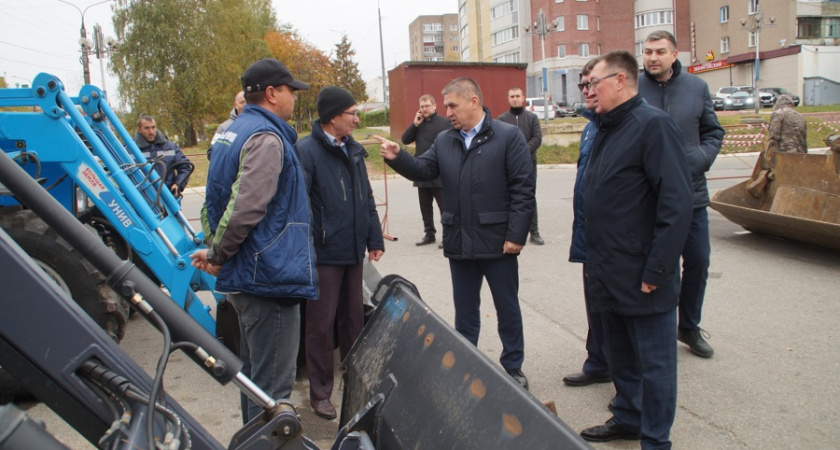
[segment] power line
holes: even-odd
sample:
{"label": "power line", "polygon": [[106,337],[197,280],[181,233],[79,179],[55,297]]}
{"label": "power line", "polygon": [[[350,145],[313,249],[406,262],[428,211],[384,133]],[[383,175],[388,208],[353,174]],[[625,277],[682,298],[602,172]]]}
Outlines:
{"label": "power line", "polygon": [[0,41],[0,44],[4,44],[25,50],[41,53],[48,55],[66,59],[77,60],[77,57],[69,57],[65,55],[61,55],[47,52],[40,50],[30,48],[3,41]]}
{"label": "power line", "polygon": [[69,70],[66,68],[61,68],[41,65],[39,64],[35,64],[23,61],[20,61],[6,58],[0,57],[0,60],[8,61],[10,62],[27,65],[35,67],[39,67],[49,69],[65,72]]}

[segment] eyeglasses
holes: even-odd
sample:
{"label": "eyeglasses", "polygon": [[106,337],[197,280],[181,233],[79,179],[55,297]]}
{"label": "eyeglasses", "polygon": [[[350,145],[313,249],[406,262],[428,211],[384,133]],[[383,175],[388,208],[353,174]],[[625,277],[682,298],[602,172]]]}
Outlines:
{"label": "eyeglasses", "polygon": [[356,110],[352,111],[345,111],[341,113],[351,115],[358,117],[360,116],[360,112],[359,110]]}
{"label": "eyeglasses", "polygon": [[599,79],[592,79],[588,82],[584,83],[580,83],[577,85],[582,92],[585,89],[592,90],[590,89],[596,88],[598,84],[604,80],[616,76],[621,72],[616,72]]}

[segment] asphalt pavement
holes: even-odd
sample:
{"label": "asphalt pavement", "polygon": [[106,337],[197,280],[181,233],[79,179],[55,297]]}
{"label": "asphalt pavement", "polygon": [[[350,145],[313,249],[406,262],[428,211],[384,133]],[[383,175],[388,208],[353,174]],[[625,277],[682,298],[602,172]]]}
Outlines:
{"label": "asphalt pavement", "polygon": [[[702,325],[716,354],[710,359],[701,359],[679,344],[678,409],[671,436],[676,449],[746,449],[837,448],[840,442],[840,383],[840,333],[836,323],[840,315],[840,253],[749,233],[710,209],[711,265]],[[581,265],[568,262],[572,216],[573,165],[539,167],[537,195],[541,233],[547,244],[543,246],[526,245],[520,257],[520,293],[525,329],[526,354],[523,370],[530,380],[531,392],[540,401],[555,401],[559,417],[576,431],[605,422],[610,416],[606,405],[615,392],[610,384],[568,388],[561,381],[564,375],[579,371],[585,356],[584,344],[587,328],[582,295]],[[448,263],[436,245],[415,246],[423,231],[415,188],[406,179],[371,176],[381,215],[394,241],[386,241],[386,253],[375,266],[381,274],[399,274],[416,284],[425,303],[451,324],[454,314]],[[182,354],[176,353],[167,370],[165,389],[225,445],[241,424],[238,393],[233,386],[219,386]],[[151,372],[161,350],[161,337],[152,327],[135,316],[121,346]],[[711,192],[736,184],[750,175],[756,155],[720,156],[709,174]],[[305,431],[326,449],[337,431],[338,421],[325,421],[314,416],[309,405],[305,377],[299,380],[294,397]],[[496,362],[501,351],[489,289],[483,290],[481,351]],[[40,404],[28,410],[32,416],[46,420],[48,429],[72,448],[93,448]],[[203,192],[189,189],[184,203],[187,217],[197,220]],[[616,441],[595,448],[638,449],[638,442]],[[339,402],[341,386],[337,386],[333,399]]]}

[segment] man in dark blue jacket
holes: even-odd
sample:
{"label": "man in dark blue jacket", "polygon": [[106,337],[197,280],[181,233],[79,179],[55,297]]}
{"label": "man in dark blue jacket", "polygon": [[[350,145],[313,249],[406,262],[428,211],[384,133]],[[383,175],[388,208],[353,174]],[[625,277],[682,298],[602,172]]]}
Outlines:
{"label": "man in dark blue jacket", "polygon": [[634,56],[625,50],[607,53],[592,69],[589,81],[600,125],[585,174],[584,211],[586,218],[586,281],[593,311],[600,313],[604,327],[610,371],[617,394],[612,417],[605,424],[583,430],[580,435],[589,441],[602,442],[617,439],[642,439],[642,449],[670,449],[670,430],[675,416],[677,383],[676,356],[676,310],[679,287],[678,262],[691,223],[692,196],[689,171],[679,130],[673,120],[664,112],[647,104],[637,92],[638,65]]}
{"label": "man in dark blue jacket", "polygon": [[706,82],[694,75],[683,71],[677,56],[675,37],[667,31],[655,31],[647,37],[644,46],[644,74],[639,81],[639,92],[650,104],[667,112],[675,121],[680,128],[691,172],[694,195],[693,203],[694,207],[690,233],[682,252],[683,266],[679,303],[678,339],[689,346],[694,354],[707,358],[713,356],[714,350],[703,337],[703,331],[699,327],[707,282],[711,251],[707,207],[710,203],[705,174],[710,168],[720,150],[725,132],[719,123]]}
{"label": "man in dark blue jacket", "polygon": [[604,332],[600,314],[593,311],[585,281],[586,265],[586,242],[584,200],[585,173],[593,144],[597,135],[599,121],[594,111],[594,94],[590,95],[592,90],[589,82],[591,70],[601,58],[594,58],[585,64],[581,71],[581,83],[578,85],[584,97],[586,110],[581,113],[588,121],[581,135],[580,150],[577,165],[577,174],[574,186],[573,207],[574,216],[569,261],[583,263],[584,285],[584,296],[588,327],[586,342],[587,357],[580,372],[564,376],[563,381],[568,386],[585,386],[595,383],[607,383],[612,381],[609,373]]}
{"label": "man in dark blue jacket", "polygon": [[175,197],[181,197],[181,193],[186,186],[193,169],[192,165],[177,145],[169,140],[164,134],[157,129],[155,120],[152,116],[143,114],[138,118],[138,128],[133,138],[146,160],[158,160],[159,162],[154,164],[154,168],[163,182],[165,187],[170,190]]}
{"label": "man in dark blue jacket", "polygon": [[489,109],[484,107],[480,87],[471,78],[456,78],[442,90],[447,116],[455,128],[439,134],[431,148],[418,158],[414,158],[395,143],[376,136],[382,144],[380,153],[391,167],[411,180],[425,180],[440,177],[444,189],[445,207],[441,220],[443,228],[444,254],[449,260],[453,287],[456,330],[474,345],[478,343],[481,317],[479,313],[481,284],[485,278],[491,290],[499,323],[498,330],[503,346],[500,361],[505,371],[527,390],[528,381],[521,369],[524,359],[524,336],[518,296],[518,257],[527,239],[535,206],[535,180],[529,153],[522,133],[514,126],[492,119]]}
{"label": "man in dark blue jacket", "polygon": [[[240,356],[243,362],[243,373],[274,399],[289,398],[294,385],[300,334],[300,302],[317,298],[317,278],[314,265],[315,256],[310,231],[311,216],[303,171],[293,146],[297,133],[287,122],[292,116],[296,98],[294,90],[308,89],[309,85],[296,80],[284,65],[275,59],[261,59],[250,66],[241,77],[247,105],[222,138],[213,143],[213,157],[210,161],[202,223],[208,248],[192,253],[193,265],[218,277],[214,289],[225,294],[237,312],[241,331]],[[243,423],[256,417],[262,410],[255,402],[242,395]]]}
{"label": "man in dark blue jacket", "polygon": [[306,186],[312,212],[312,231],[317,258],[319,285],[318,301],[306,305],[304,333],[307,371],[310,383],[310,402],[315,414],[329,420],[336,418],[336,411],[331,402],[334,379],[334,332],[336,321],[341,361],[346,357],[364,325],[363,295],[363,263],[366,250],[371,262],[379,260],[384,251],[383,235],[365,164],[366,150],[352,138],[352,133],[359,121],[356,102],[350,93],[342,88],[327,86],[320,91],[316,103],[319,119],[314,122],[311,134],[299,141],[296,145],[306,177]]}

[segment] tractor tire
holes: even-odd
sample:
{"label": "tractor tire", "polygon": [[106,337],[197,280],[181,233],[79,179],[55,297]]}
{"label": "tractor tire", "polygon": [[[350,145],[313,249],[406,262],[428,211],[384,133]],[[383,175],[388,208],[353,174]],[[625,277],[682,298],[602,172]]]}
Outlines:
{"label": "tractor tire", "polygon": [[17,243],[59,286],[63,290],[69,294],[111,338],[118,343],[123,338],[129,313],[128,303],[107,284],[104,276],[98,271],[76,250],[72,247],[34,213],[29,210],[21,210],[14,213],[0,215],[0,225]]}

